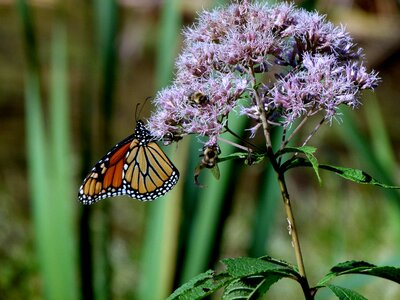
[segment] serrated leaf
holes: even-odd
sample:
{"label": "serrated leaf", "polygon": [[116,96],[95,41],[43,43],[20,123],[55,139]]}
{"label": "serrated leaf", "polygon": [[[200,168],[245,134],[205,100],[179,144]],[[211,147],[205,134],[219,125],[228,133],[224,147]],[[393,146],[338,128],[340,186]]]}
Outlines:
{"label": "serrated leaf", "polygon": [[[335,166],[324,164],[319,164],[319,168],[325,170],[330,171],[346,179],[357,183],[374,185],[389,189],[400,189],[400,186],[395,186],[387,185],[378,181],[370,175],[363,171],[358,169]],[[314,166],[308,161],[303,158],[297,158],[287,162],[283,166],[283,170],[286,171],[292,168],[301,166],[304,167]]]}
{"label": "serrated leaf", "polygon": [[352,168],[348,168],[321,164],[319,168],[331,171],[344,178],[351,181],[363,184],[377,185],[378,186],[391,189],[400,189],[400,187],[396,186],[392,186],[381,183],[365,172],[361,170]]}
{"label": "serrated leaf", "polygon": [[261,275],[251,276],[243,278],[238,279],[230,283],[225,289],[224,293],[222,297],[223,300],[237,300],[241,299],[246,300],[253,300],[261,298],[268,290],[270,286],[283,277],[277,276],[272,274],[265,277]]}
{"label": "serrated leaf", "polygon": [[352,260],[354,261],[348,261],[340,263],[332,267],[330,271],[334,273],[341,273],[346,271],[353,270],[359,268],[367,268],[376,267],[375,265],[364,261],[356,261]]}
{"label": "serrated leaf", "polygon": [[233,279],[225,272],[216,275],[211,269],[206,272],[198,275],[174,291],[166,300],[176,300],[174,299],[184,300],[201,299],[211,294],[223,286],[229,283]]}
{"label": "serrated leaf", "polygon": [[327,282],[335,277],[347,274],[360,274],[374,276],[393,281],[400,284],[400,268],[389,266],[376,266],[367,262],[361,261],[349,261],[338,264],[331,268],[330,272],[318,283],[318,286],[324,286],[326,282]]}
{"label": "serrated leaf", "polygon": [[393,281],[400,284],[400,268],[393,267],[389,266],[386,266],[382,267],[375,267],[368,271],[361,272],[360,274],[365,274],[382,278]]}
{"label": "serrated leaf", "polygon": [[260,257],[260,259],[276,264],[276,265],[285,266],[298,272],[297,267],[283,260],[274,258],[270,256],[267,255],[265,256]]}
{"label": "serrated leaf", "polygon": [[324,276],[320,281],[317,286],[325,286],[325,282],[326,283],[335,277],[342,275],[347,274],[351,271],[359,268],[363,269],[368,268],[375,267],[375,265],[362,261],[345,261],[347,262],[343,262],[336,265],[331,268],[329,273]]}
{"label": "serrated leaf", "polygon": [[269,289],[272,284],[285,277],[298,280],[301,277],[298,273],[295,267],[282,260],[278,260],[268,256],[258,258],[243,257],[237,258],[229,258],[222,261],[227,267],[227,272],[234,277],[238,277],[240,278],[232,282],[226,287],[223,299],[257,299],[263,295]]}
{"label": "serrated leaf", "polygon": [[301,277],[295,269],[288,266],[283,266],[283,265],[261,259],[248,257],[242,257],[238,258],[228,258],[221,261],[227,266],[227,271],[230,275],[234,277],[239,278],[261,274],[269,272],[279,275],[283,277],[297,278]]}
{"label": "serrated leaf", "polygon": [[367,300],[367,298],[366,298],[354,291],[350,289],[338,286],[332,285],[327,285],[328,288],[341,300]]}
{"label": "serrated leaf", "polygon": [[316,152],[317,148],[316,147],[308,146],[302,146],[300,147],[287,147],[281,150],[280,152],[283,153],[296,153],[294,152],[308,153],[312,154]]}
{"label": "serrated leaf", "polygon": [[297,153],[299,152],[304,154],[308,153],[309,154],[313,154],[316,152],[317,148],[310,146],[304,146],[300,147],[287,147],[277,152],[276,155],[278,157],[283,154],[290,153]]}
{"label": "serrated leaf", "polygon": [[277,157],[282,154],[289,153],[303,153],[311,164],[317,177],[319,182],[321,183],[321,179],[319,173],[319,164],[314,154],[317,149],[315,147],[307,146],[303,146],[301,147],[287,147],[283,149],[277,153]]}
{"label": "serrated leaf", "polygon": [[[239,258],[228,258],[221,261],[226,265],[227,270],[221,273],[217,274],[210,270],[195,277],[188,282],[177,289],[166,300],[186,299],[188,300],[197,299],[201,299],[211,294],[222,287],[226,286],[235,281],[237,285],[232,285],[228,294],[232,295],[233,292],[242,290],[247,289],[247,296],[251,295],[262,294],[266,292],[272,284],[282,278],[289,278],[300,281],[301,277],[297,270],[286,262],[268,257],[256,258],[243,257]],[[248,298],[252,300],[257,298]]]}

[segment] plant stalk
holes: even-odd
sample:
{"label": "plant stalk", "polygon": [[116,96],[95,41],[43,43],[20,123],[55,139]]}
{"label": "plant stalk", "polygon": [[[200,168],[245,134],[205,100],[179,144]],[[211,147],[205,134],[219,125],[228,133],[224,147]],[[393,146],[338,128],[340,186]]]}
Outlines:
{"label": "plant stalk", "polygon": [[278,178],[279,186],[282,196],[285,208],[286,215],[287,217],[289,234],[290,234],[295,252],[296,259],[298,266],[300,275],[306,278],[306,274],[304,266],[300,244],[298,236],[297,228],[295,222],[293,211],[292,211],[290,199],[284,178],[284,176],[278,174]]}
{"label": "plant stalk", "polygon": [[300,283],[304,294],[307,300],[315,299],[310,289],[305,270],[303,258],[297,229],[294,216],[291,205],[290,197],[287,188],[284,176],[281,172],[277,172],[278,177],[278,181],[280,190],[284,204],[288,223],[288,230],[292,240],[292,245],[294,249],[295,253],[296,260],[300,275],[302,280],[298,283]]}
{"label": "plant stalk", "polygon": [[[307,300],[312,300],[314,297],[311,292],[306,275],[298,234],[292,209],[290,199],[285,180],[284,175],[280,169],[279,165],[272,148],[272,144],[270,134],[270,130],[266,115],[265,108],[255,88],[253,93],[256,103],[260,110],[260,119],[263,127],[263,131],[266,141],[267,155],[274,169],[277,174],[279,186],[281,192],[289,225],[288,229],[292,240],[292,244],[294,249],[298,268],[302,279],[300,283],[304,294]],[[249,74],[251,75],[253,82],[253,87],[256,86],[256,81],[253,70],[250,67]]]}

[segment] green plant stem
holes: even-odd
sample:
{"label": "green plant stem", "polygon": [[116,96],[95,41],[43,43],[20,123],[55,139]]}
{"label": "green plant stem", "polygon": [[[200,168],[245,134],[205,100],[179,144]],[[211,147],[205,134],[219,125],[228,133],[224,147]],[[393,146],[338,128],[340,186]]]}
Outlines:
{"label": "green plant stem", "polygon": [[292,245],[294,249],[297,263],[299,270],[299,272],[302,277],[302,282],[300,282],[304,293],[307,299],[313,299],[314,297],[310,294],[310,290],[305,270],[298,234],[294,216],[291,205],[291,203],[284,176],[282,173],[277,173],[278,177],[278,181],[280,190],[284,204],[286,214],[288,223],[288,228],[292,241]]}
{"label": "green plant stem", "polygon": [[[267,155],[277,175],[280,190],[284,204],[288,223],[289,223],[289,233],[291,237],[293,246],[295,253],[298,268],[302,279],[300,283],[307,300],[314,299],[314,297],[311,292],[306,275],[298,234],[292,209],[289,195],[285,181],[284,175],[280,168],[279,164],[273,152],[269,126],[264,106],[260,98],[256,89],[254,89],[253,94],[257,105],[260,111],[260,119],[263,127],[263,131],[266,141]],[[249,73],[253,81],[253,87],[256,87],[256,79],[252,68],[250,68]]]}

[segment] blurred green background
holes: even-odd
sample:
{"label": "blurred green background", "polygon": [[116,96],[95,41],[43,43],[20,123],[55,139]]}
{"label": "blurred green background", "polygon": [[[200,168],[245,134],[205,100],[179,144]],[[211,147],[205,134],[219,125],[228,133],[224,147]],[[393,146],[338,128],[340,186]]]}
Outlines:
{"label": "blurred green background", "polygon": [[[135,124],[135,106],[172,81],[173,61],[180,49],[182,28],[195,20],[197,11],[220,5],[225,1],[151,0],[56,1],[52,0],[22,1],[1,0],[0,8],[0,299],[163,299],[175,288],[193,276],[210,268],[221,269],[217,259],[225,257],[269,255],[295,263],[282,206],[275,179],[266,163],[244,168],[241,162],[221,163],[221,179],[217,181],[205,171],[199,178],[208,188],[199,188],[193,183],[194,169],[199,160],[200,146],[195,136],[168,147],[167,151],[181,173],[181,180],[174,190],[152,203],[144,203],[125,197],[108,199],[84,208],[77,200],[78,189],[86,173],[109,148],[133,132]],[[336,24],[344,23],[358,44],[365,48],[368,66],[378,71],[383,81],[374,93],[365,93],[363,105],[356,111],[343,111],[342,122],[324,126],[310,144],[319,147],[317,156],[321,162],[362,169],[385,183],[399,185],[400,113],[400,29],[399,0],[359,1],[322,0],[298,2],[301,6],[322,11]],[[319,185],[311,169],[298,169],[288,173],[288,186],[298,224],[306,267],[312,285],[336,263],[351,259],[364,260],[381,265],[400,265],[400,196],[398,192],[350,183],[332,175],[322,173],[323,185]],[[370,299],[400,299],[400,286],[387,281],[365,277],[346,277],[341,284],[355,289]],[[301,289],[294,283],[286,280],[274,285],[267,299],[297,299]],[[148,101],[140,117],[147,118],[152,108]],[[240,119],[233,122],[238,133],[246,125]],[[327,293],[322,292],[316,299],[334,299]],[[223,144],[222,152],[226,154],[233,150]],[[305,137],[312,126],[304,129]]]}

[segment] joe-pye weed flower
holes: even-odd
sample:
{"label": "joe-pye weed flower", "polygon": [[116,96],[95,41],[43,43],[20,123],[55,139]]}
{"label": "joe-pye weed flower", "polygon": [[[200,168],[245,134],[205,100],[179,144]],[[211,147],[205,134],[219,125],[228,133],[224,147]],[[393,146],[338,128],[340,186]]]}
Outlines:
{"label": "joe-pye weed flower", "polygon": [[[176,140],[187,134],[195,134],[208,137],[205,146],[212,147],[217,146],[218,136],[226,130],[228,114],[237,106],[239,99],[247,99],[247,105],[241,104],[239,111],[257,122],[250,128],[252,137],[258,129],[264,126],[264,130],[276,126],[290,127],[300,118],[306,119],[320,112],[323,114],[323,120],[331,121],[336,115],[341,104],[354,108],[358,106],[360,90],[375,88],[379,80],[375,72],[367,72],[363,62],[362,49],[356,46],[343,26],[335,26],[324,17],[315,12],[308,12],[285,3],[273,6],[245,1],[226,7],[200,13],[196,24],[184,30],[184,47],[176,62],[176,77],[172,85],[160,91],[154,99],[156,110],[149,120],[148,127],[155,137]],[[194,93],[204,95],[202,102],[190,101]]]}

